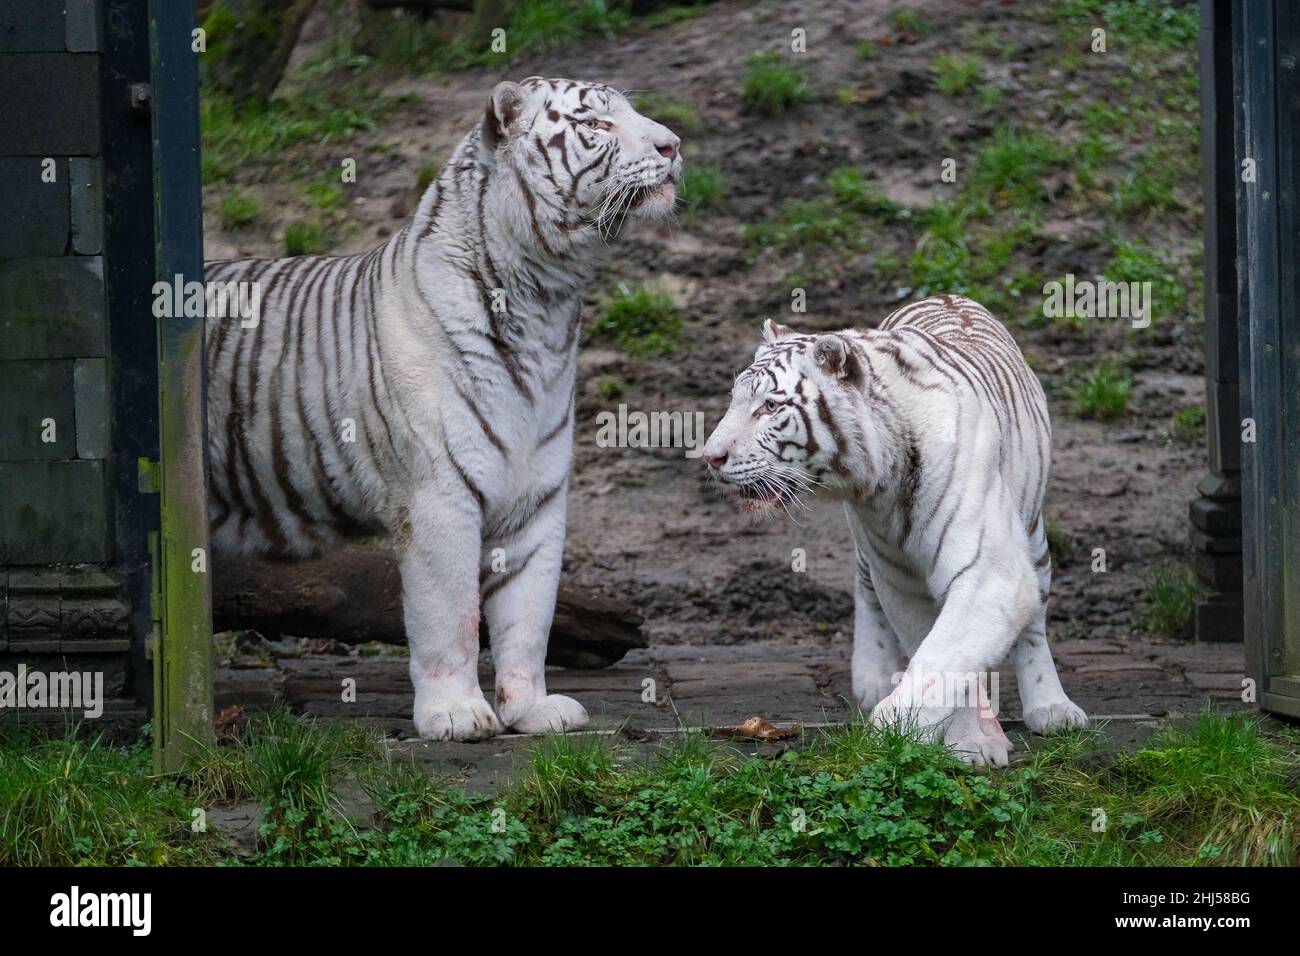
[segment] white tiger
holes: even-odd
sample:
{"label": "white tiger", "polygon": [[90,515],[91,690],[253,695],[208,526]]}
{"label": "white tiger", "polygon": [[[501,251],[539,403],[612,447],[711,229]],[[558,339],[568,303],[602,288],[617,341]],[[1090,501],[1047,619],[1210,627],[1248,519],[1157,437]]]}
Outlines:
{"label": "white tiger", "polygon": [[1027,727],[1038,734],[1087,725],[1087,716],[1063,691],[1046,639],[1046,605],[1050,583],[1050,559],[1042,513],[1050,458],[1050,426],[1044,392],[1008,332],[986,309],[970,299],[946,294],[907,305],[889,316],[878,329],[804,335],[768,321],[753,363],[736,378],[729,409],[703,449],[703,457],[749,510],[776,510],[806,492],[843,501],[857,551],[852,685],[858,702],[877,724],[909,723],[945,740],[966,762],[1006,766],[1011,747],[982,691],[988,676],[1011,654]]}
{"label": "white tiger", "polygon": [[[481,122],[461,141],[405,228],[365,255],[209,262],[209,281],[260,283],[262,311],[256,328],[209,320],[207,347],[213,543],[222,552],[255,550],[292,557],[314,554],[355,536],[389,535],[398,551],[418,733],[425,738],[466,740],[492,735],[508,727],[524,732],[579,728],[588,718],[579,702],[545,691],[544,661],[561,565],[572,441],[575,370],[582,296],[602,245],[627,216],[664,217],[674,208],[681,165],[678,136],[635,111],[623,96],[605,85],[536,77],[495,86]],[[477,679],[480,609],[488,625],[495,668],[495,708],[487,702]]]}

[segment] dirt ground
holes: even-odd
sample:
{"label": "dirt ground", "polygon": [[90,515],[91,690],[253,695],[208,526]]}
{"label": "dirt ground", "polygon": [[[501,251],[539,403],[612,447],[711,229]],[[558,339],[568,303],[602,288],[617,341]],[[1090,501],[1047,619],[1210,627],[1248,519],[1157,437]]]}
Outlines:
{"label": "dirt ground", "polygon": [[[991,68],[1006,98],[1001,111],[1051,131],[1059,121],[1052,91],[1087,89],[1087,77],[1060,74],[1046,25],[1018,19],[1021,5],[930,2],[910,3],[937,27],[928,37],[901,36],[885,17],[894,5],[878,0],[760,3],[721,2],[699,17],[649,32],[583,41],[580,47],[524,58],[508,71],[513,78],[536,74],[598,79],[628,90],[655,91],[698,104],[705,128],[682,138],[685,163],[707,161],[728,171],[728,195],[721,212],[663,228],[636,226],[617,244],[590,295],[588,321],[616,282],[647,282],[672,292],[684,311],[686,333],[682,347],[665,358],[629,359],[602,342],[587,343],[582,355],[576,451],[565,574],[575,582],[627,600],[644,611],[652,644],[732,645],[764,640],[823,646],[840,656],[852,634],[852,547],[838,506],[821,506],[790,519],[760,521],[735,511],[706,478],[704,465],[678,451],[596,448],[596,414],[625,402],[630,409],[701,412],[709,430],[722,413],[734,374],[749,361],[763,317],[788,315],[789,292],[780,263],[747,260],[739,228],[771,215],[783,201],[819,195],[827,172],[846,163],[862,169],[892,198],[916,206],[935,194],[934,159],[988,134],[990,118],[932,90],[929,64],[963,32],[984,29],[1015,36],[1016,56]],[[1205,399],[1198,336],[1175,327],[1146,338],[1136,358],[1130,416],[1114,423],[1084,421],[1069,414],[1060,386],[1073,363],[1127,347],[1122,328],[1069,337],[1047,326],[1013,330],[1052,397],[1054,458],[1048,522],[1074,545],[1058,553],[1050,625],[1055,639],[1123,641],[1134,632],[1145,567],[1187,553],[1187,509],[1204,466],[1203,447],[1169,439],[1170,415]],[[475,120],[498,73],[475,69],[447,76],[395,81],[387,92],[410,97],[371,135],[386,151],[366,154],[348,215],[354,226],[334,252],[363,251],[399,227],[415,206],[415,170],[443,158]],[[859,93],[852,107],[826,94],[781,118],[758,117],[743,111],[738,91],[747,53],[788,49],[790,27],[805,27],[810,52],[802,69],[819,91],[850,87]],[[872,276],[870,252],[809,290],[809,310],[793,324],[819,329],[876,324],[899,303],[898,289]],[[1077,215],[1043,223],[1037,245],[1044,273],[1095,273],[1100,266],[1096,235],[1103,223]],[[272,212],[253,228],[225,231],[214,215],[207,222],[207,256],[279,255],[277,211],[295,202],[288,190],[263,181],[258,187]],[[1196,244],[1199,222],[1172,217],[1139,227],[1172,249]],[[625,389],[617,400],[600,397],[597,379],[616,374]],[[320,161],[333,166],[366,143],[342,143]],[[1089,568],[1093,548],[1105,548],[1110,570],[1099,575]],[[863,61],[854,50],[861,39],[877,41],[879,55]],[[795,548],[806,549],[807,571],[790,569]],[[304,34],[304,48],[321,40],[319,23]]]}

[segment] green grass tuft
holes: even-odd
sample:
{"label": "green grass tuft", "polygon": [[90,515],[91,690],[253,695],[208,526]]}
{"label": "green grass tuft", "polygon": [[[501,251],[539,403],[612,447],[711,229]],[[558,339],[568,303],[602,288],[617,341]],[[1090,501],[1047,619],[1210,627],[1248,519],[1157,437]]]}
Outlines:
{"label": "green grass tuft", "polygon": [[631,355],[639,357],[670,354],[681,341],[683,327],[680,311],[669,294],[650,290],[640,285],[632,290],[621,285],[606,304],[604,313],[597,319],[592,328],[593,335],[610,337],[619,348]]}
{"label": "green grass tuft", "polygon": [[661,93],[644,93],[633,98],[633,105],[636,111],[667,126],[680,135],[700,132],[705,127],[696,106],[688,102]]}
{"label": "green grass tuft", "polygon": [[1118,363],[1104,361],[1097,364],[1094,369],[1084,374],[1073,384],[1067,388],[1066,393],[1071,402],[1071,411],[1081,417],[1108,420],[1118,418],[1127,414],[1129,397],[1131,389],[1131,379]]}
{"label": "green grass tuft", "polygon": [[931,69],[934,74],[936,87],[944,94],[955,95],[964,92],[980,79],[980,64],[977,59],[968,57],[956,58],[948,54],[942,54],[934,60]]}
{"label": "green grass tuft", "polygon": [[811,87],[797,70],[784,62],[777,53],[753,53],[747,58],[741,93],[744,106],[751,111],[770,116],[782,115],[794,106],[811,98]]}
{"label": "green grass tuft", "polygon": [[930,25],[919,12],[908,8],[898,8],[891,11],[888,16],[889,23],[896,29],[906,34],[918,37],[928,35],[932,29]]}
{"label": "green grass tuft", "polygon": [[705,164],[694,164],[686,168],[683,176],[679,195],[684,205],[683,216],[690,220],[705,211],[717,210],[724,202],[726,197],[727,183],[726,176],[719,168]]}
{"label": "green grass tuft", "polygon": [[1171,426],[1171,435],[1175,440],[1188,443],[1198,442],[1204,438],[1206,425],[1206,410],[1204,405],[1196,405],[1179,411],[1173,416]]}
{"label": "green grass tuft", "polygon": [[332,246],[332,239],[321,224],[313,220],[298,220],[291,223],[285,228],[283,240],[286,255],[290,256],[322,254]]}
{"label": "green grass tuft", "polygon": [[1140,617],[1140,624],[1146,630],[1159,636],[1173,638],[1190,637],[1198,592],[1195,577],[1188,567],[1171,565],[1155,569],[1147,578],[1144,605]]}
{"label": "green grass tuft", "polygon": [[238,228],[249,224],[257,219],[262,211],[262,203],[256,196],[240,188],[233,188],[220,200],[220,217],[223,225],[229,228]]}

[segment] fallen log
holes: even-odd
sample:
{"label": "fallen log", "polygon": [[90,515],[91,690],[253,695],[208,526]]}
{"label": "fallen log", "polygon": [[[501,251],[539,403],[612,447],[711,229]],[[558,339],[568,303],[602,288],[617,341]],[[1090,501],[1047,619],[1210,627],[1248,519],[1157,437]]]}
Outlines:
{"label": "fallen log", "polygon": [[[213,606],[215,630],[255,630],[268,638],[295,637],[328,638],[351,644],[375,641],[406,644],[402,613],[400,577],[392,553],[380,548],[354,546],[323,557],[290,563],[242,557],[213,562]],[[618,661],[631,649],[646,646],[641,616],[629,605],[561,584],[547,655],[547,664],[582,669],[602,668]],[[488,647],[489,637],[485,622],[480,629],[481,644]]]}

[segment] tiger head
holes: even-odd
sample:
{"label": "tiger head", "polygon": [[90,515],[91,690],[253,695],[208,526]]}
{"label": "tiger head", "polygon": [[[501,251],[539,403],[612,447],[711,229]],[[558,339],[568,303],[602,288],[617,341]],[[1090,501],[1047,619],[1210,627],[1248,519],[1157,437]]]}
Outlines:
{"label": "tiger head", "polygon": [[728,410],[707,441],[701,455],[719,479],[737,492],[742,509],[753,512],[768,511],[799,501],[803,493],[843,493],[860,484],[853,451],[859,443],[858,415],[851,413],[860,400],[863,368],[846,333],[802,334],[768,320],[763,325],[764,342],[756,351],[753,363],[736,377]]}
{"label": "tiger head", "polygon": [[602,84],[532,77],[518,83],[502,82],[492,90],[480,128],[481,158],[514,179],[522,196],[516,212],[543,245],[561,246],[585,235],[610,237],[627,218],[666,218],[674,209],[682,166],[679,137],[666,127],[636,112],[623,94]]}

